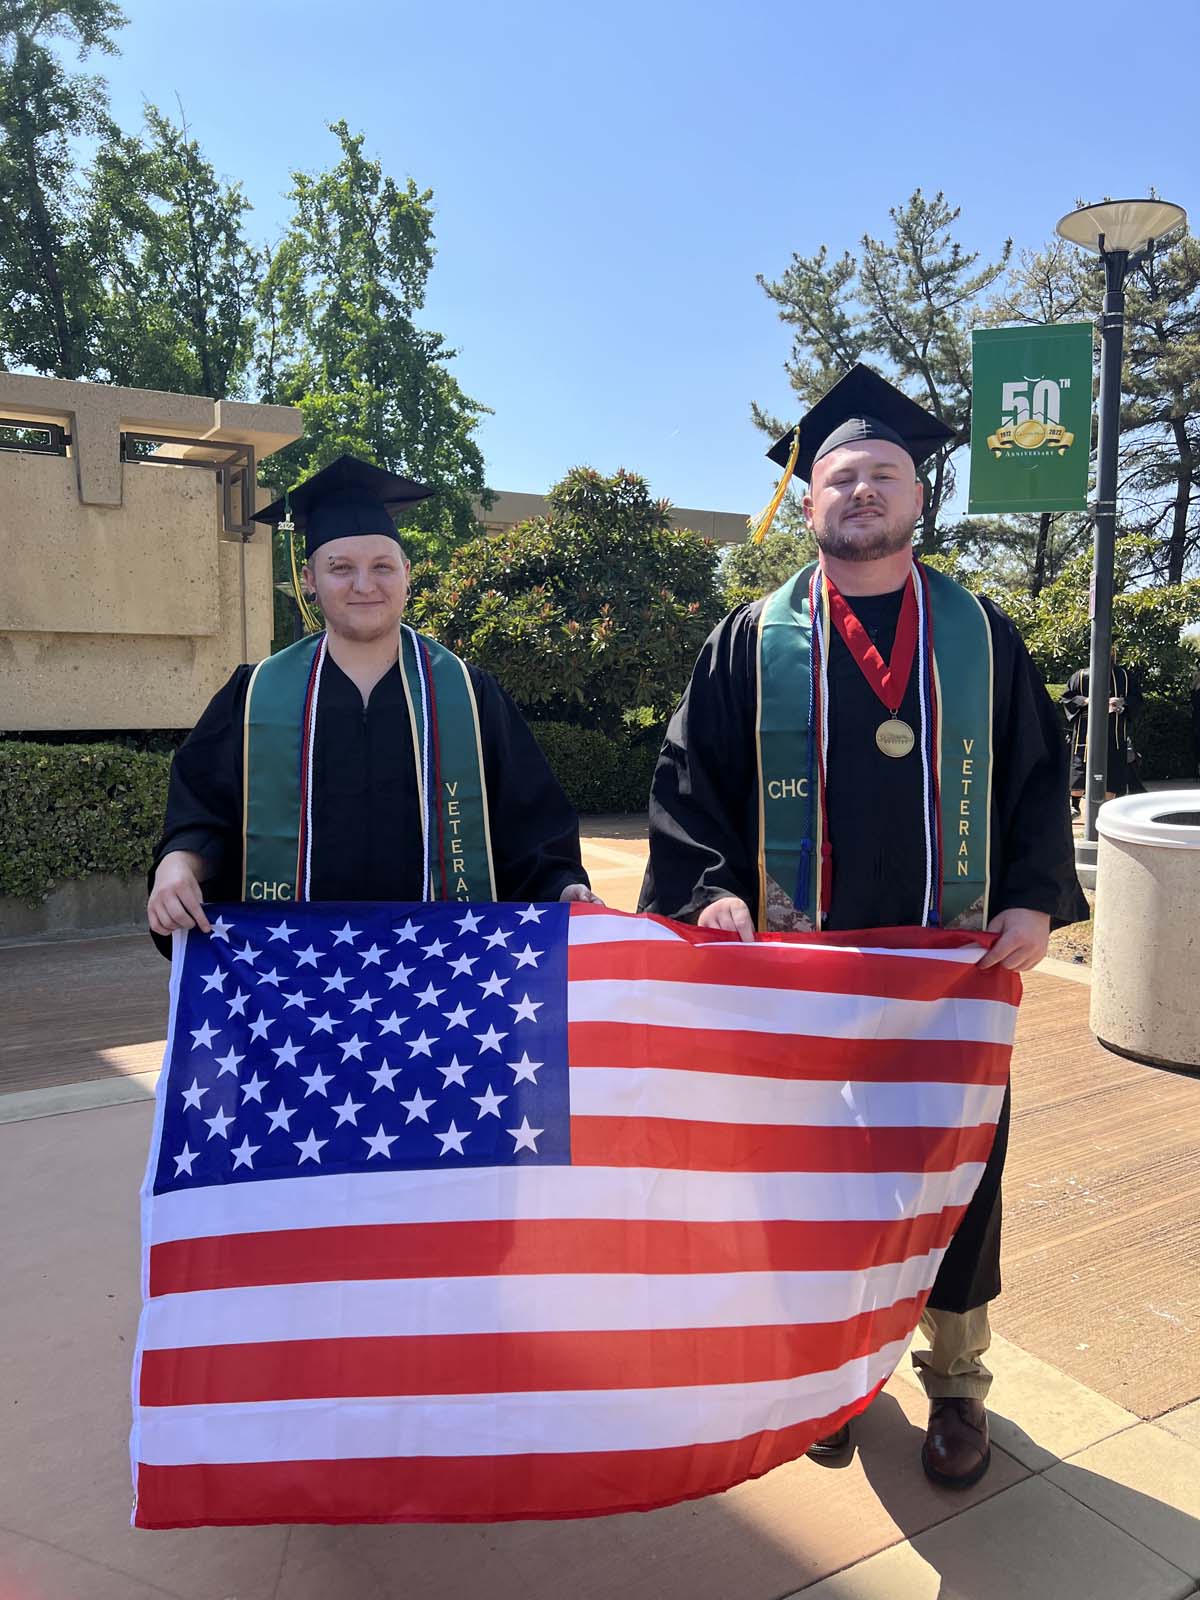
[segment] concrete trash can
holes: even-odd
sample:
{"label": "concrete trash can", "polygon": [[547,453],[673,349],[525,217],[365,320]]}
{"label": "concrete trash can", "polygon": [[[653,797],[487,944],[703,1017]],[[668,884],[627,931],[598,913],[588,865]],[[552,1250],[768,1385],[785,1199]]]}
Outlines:
{"label": "concrete trash can", "polygon": [[1153,1065],[1200,1070],[1200,788],[1131,795],[1107,802],[1100,808],[1090,1025],[1100,1042],[1115,1052]]}

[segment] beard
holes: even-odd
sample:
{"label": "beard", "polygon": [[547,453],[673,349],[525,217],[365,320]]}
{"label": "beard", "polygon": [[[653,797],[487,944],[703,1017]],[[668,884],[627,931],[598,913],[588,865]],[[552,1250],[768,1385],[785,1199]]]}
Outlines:
{"label": "beard", "polygon": [[821,552],[836,559],[849,562],[866,562],[878,560],[896,554],[912,543],[916,522],[885,521],[872,523],[868,528],[858,528],[853,525],[834,529],[814,528],[815,542]]}

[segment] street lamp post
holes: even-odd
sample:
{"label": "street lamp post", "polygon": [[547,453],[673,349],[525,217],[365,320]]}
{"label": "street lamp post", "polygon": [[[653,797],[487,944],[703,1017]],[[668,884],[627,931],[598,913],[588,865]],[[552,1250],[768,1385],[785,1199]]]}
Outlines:
{"label": "street lamp post", "polygon": [[1056,230],[1064,239],[1100,254],[1105,271],[1105,295],[1102,319],[1099,412],[1097,444],[1097,486],[1094,521],[1093,598],[1090,648],[1084,837],[1094,853],[1097,836],[1096,815],[1105,798],[1108,774],[1108,723],[1117,501],[1118,450],[1125,301],[1124,287],[1128,271],[1157,241],[1187,222],[1183,208],[1157,199],[1114,201],[1081,208],[1061,218]]}

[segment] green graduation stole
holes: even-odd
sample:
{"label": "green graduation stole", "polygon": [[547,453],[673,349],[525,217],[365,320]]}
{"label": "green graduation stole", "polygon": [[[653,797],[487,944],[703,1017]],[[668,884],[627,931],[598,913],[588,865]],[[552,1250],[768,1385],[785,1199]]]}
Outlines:
{"label": "green graduation stole", "polygon": [[[404,625],[401,630],[399,658],[409,712],[424,849],[424,899],[490,901],[496,897],[478,710],[466,664],[439,644]],[[247,691],[244,724],[243,900],[263,901],[309,899],[312,841],[311,795],[320,681],[326,650],[324,634],[307,637],[256,665]]]}
{"label": "green graduation stole", "polygon": [[[760,619],[757,643],[757,702],[759,927],[768,927],[768,907],[776,924],[796,914],[816,927],[823,853],[819,697],[813,675],[812,579],[815,567],[810,564],[767,598]],[[993,655],[987,614],[974,596],[939,572],[917,566],[926,586],[934,665],[929,708],[936,735],[930,739],[937,781],[935,863],[940,860],[940,892],[930,919],[943,926],[982,928],[988,919],[992,762]],[[918,748],[906,759],[922,760],[918,730]],[[820,637],[829,640],[827,618]]]}

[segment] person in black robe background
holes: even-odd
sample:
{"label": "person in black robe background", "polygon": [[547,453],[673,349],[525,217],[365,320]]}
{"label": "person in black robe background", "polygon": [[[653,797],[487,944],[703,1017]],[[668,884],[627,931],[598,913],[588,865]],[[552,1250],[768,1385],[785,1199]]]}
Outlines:
{"label": "person in black robe background", "polygon": [[[424,875],[422,828],[411,726],[398,654],[399,626],[408,594],[408,569],[389,508],[425,497],[423,487],[344,456],[291,494],[291,507],[306,537],[305,579],[323,602],[328,638],[312,767],[313,900],[420,901]],[[201,901],[241,899],[245,704],[252,668],[240,665],[209,705],[173,761],[163,833],[152,863],[148,916],[157,945],[168,956],[172,928],[208,927]],[[580,858],[577,818],[516,706],[489,672],[467,665],[477,704],[497,896],[504,900],[593,899]],[[285,501],[258,513],[261,520],[280,521]]]}
{"label": "person in black robe background", "polygon": [[[1107,722],[1108,742],[1106,778],[1106,796],[1110,798],[1144,791],[1137,773],[1134,740],[1137,716],[1144,702],[1140,678],[1136,670],[1118,663],[1114,649],[1111,656],[1109,705]],[[1070,727],[1070,789],[1076,808],[1087,790],[1086,759],[1090,670],[1085,668],[1072,674],[1060,698]]]}
{"label": "person in black robe background", "polygon": [[[765,599],[736,609],[707,640],[667,732],[654,777],[650,801],[650,854],[640,908],[752,936],[758,920],[757,630]],[[911,539],[922,500],[914,467],[953,434],[867,368],[855,367],[770,454],[812,481],[804,506],[825,566],[885,663],[889,661],[912,558]],[[1067,796],[1066,749],[1052,704],[1020,638],[1000,609],[984,600],[994,657],[990,927],[999,937],[980,965],[1001,961],[1024,970],[1043,956],[1050,928],[1088,916],[1076,877]],[[895,759],[870,736],[883,715],[879,700],[836,629],[828,630],[829,735],[825,795],[833,866],[825,930],[914,925],[922,921],[925,887],[923,784],[919,757]],[[991,1458],[984,1401],[991,1377],[979,1358],[989,1343],[986,1304],[1000,1293],[1001,1176],[1007,1147],[1010,1101],[1006,1095],[989,1162],[935,1278],[922,1326],[933,1348],[913,1355],[931,1404],[922,1461],[928,1475],[943,1486],[965,1487],[981,1478]],[[913,729],[921,724],[915,671],[896,714]],[[844,1428],[811,1452],[830,1457],[846,1450],[850,1432]]]}

